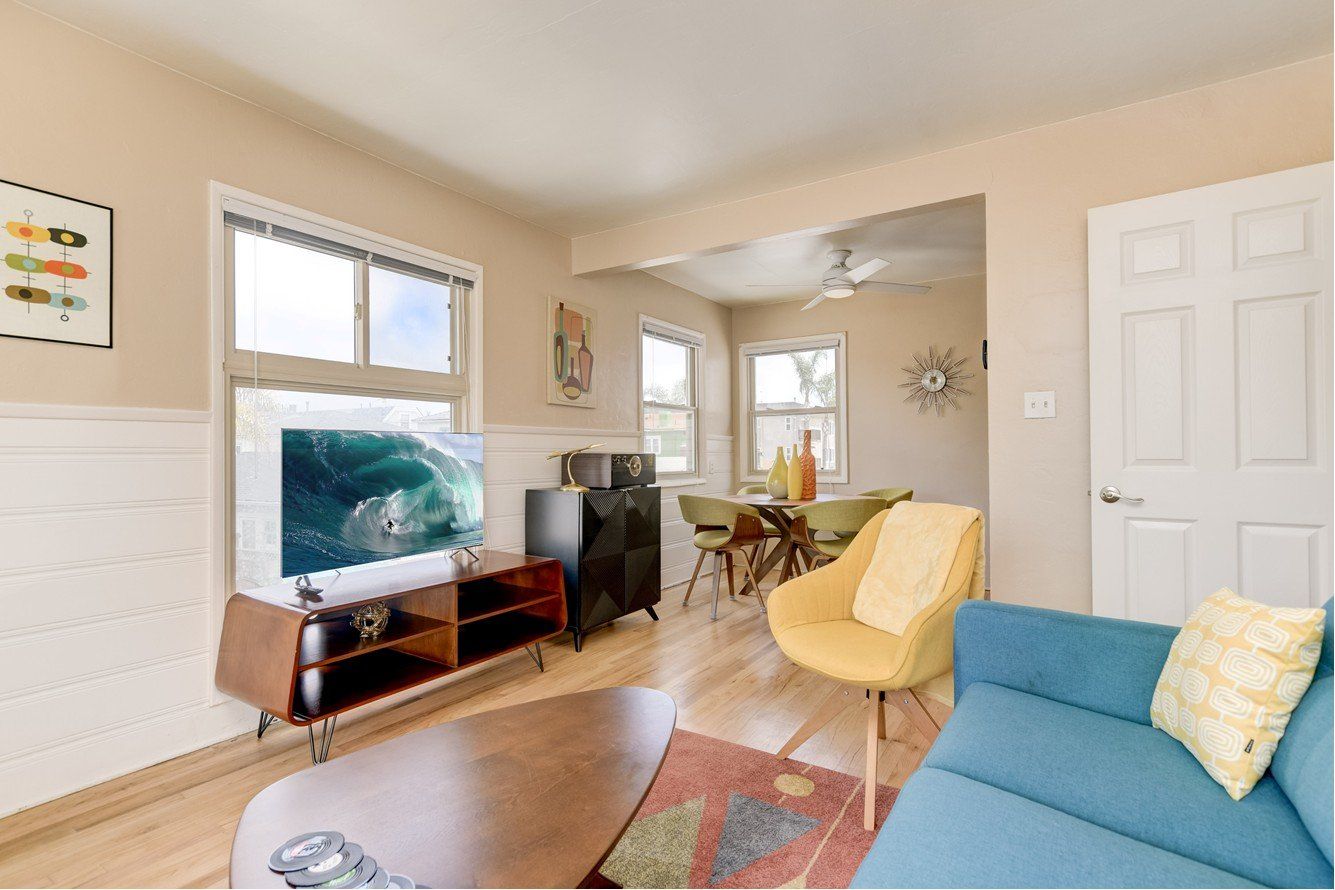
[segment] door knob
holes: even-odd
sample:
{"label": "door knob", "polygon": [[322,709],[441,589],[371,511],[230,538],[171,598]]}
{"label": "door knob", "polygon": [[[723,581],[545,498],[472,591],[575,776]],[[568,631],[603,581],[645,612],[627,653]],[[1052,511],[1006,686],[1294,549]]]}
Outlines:
{"label": "door knob", "polygon": [[1123,494],[1116,486],[1108,485],[1099,490],[1099,495],[1100,499],[1107,503],[1115,503],[1122,500],[1132,503],[1144,503],[1144,498],[1132,497]]}

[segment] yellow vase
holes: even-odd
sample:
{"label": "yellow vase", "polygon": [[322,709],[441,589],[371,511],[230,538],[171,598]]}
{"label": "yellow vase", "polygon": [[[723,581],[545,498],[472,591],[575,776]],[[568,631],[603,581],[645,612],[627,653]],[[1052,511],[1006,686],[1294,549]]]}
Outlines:
{"label": "yellow vase", "polygon": [[784,455],[783,447],[777,447],[774,461],[766,480],[766,489],[770,496],[777,499],[787,498],[788,493],[788,465]]}
{"label": "yellow vase", "polygon": [[799,499],[801,495],[803,482],[801,465],[796,445],[794,447],[788,464],[787,483],[788,498]]}

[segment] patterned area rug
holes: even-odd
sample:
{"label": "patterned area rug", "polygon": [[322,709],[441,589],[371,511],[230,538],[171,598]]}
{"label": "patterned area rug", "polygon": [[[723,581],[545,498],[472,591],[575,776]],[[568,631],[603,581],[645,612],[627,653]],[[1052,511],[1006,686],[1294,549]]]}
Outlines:
{"label": "patterned area rug", "polygon": [[[792,760],[778,761],[769,753],[677,729],[663,767],[640,812],[600,871],[605,878],[627,888],[764,888],[847,887],[875,837],[862,828],[863,781],[855,777]],[[899,790],[883,785],[877,789],[876,825],[881,826]]]}

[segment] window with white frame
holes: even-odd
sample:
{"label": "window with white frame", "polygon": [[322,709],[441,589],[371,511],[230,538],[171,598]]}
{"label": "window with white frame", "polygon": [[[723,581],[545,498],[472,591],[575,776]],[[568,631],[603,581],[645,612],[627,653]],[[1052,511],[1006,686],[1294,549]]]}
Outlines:
{"label": "window with white frame", "polygon": [[773,464],[777,450],[784,447],[787,458],[800,447],[804,431],[810,430],[818,477],[829,482],[847,482],[847,450],[845,334],[835,334],[742,344],[739,350],[739,378],[746,408],[743,436],[747,478],[762,479]]}
{"label": "window with white frame", "polygon": [[231,590],[273,583],[281,576],[281,429],[288,428],[449,431],[465,430],[470,412],[467,313],[477,273],[451,264],[429,251],[418,252],[265,207],[253,206],[228,196],[223,199],[223,380],[229,454],[227,525],[230,532]]}
{"label": "window with white frame", "polygon": [[641,432],[644,451],[656,454],[656,468],[658,476],[693,475],[698,473],[700,446],[699,401],[699,372],[704,343],[703,334],[665,322],[641,316],[641,370],[642,404]]}

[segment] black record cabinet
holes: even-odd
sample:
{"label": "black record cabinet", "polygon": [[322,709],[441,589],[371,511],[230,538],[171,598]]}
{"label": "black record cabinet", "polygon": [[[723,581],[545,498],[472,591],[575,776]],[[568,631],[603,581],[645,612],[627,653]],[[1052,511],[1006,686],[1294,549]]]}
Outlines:
{"label": "black record cabinet", "polygon": [[584,636],[589,630],[644,608],[654,620],[659,619],[653,608],[661,600],[661,494],[657,485],[631,488],[570,492],[557,489],[529,489],[526,493],[526,554],[553,557],[561,561],[564,571],[568,621],[567,628],[573,633],[576,651],[581,651]]}

